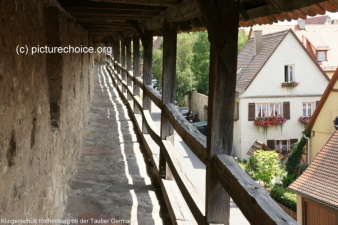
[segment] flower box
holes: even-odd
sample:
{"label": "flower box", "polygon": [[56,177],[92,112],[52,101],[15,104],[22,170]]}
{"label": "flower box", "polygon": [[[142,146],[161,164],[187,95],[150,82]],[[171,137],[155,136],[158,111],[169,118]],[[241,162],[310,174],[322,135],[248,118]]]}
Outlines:
{"label": "flower box", "polygon": [[306,125],[307,123],[308,125],[309,120],[310,122],[311,116],[302,116],[300,117],[299,117],[298,121]]}
{"label": "flower box", "polygon": [[299,85],[299,82],[293,81],[289,82],[285,82],[281,83],[281,86],[282,88],[287,87],[295,87]]}
{"label": "flower box", "polygon": [[254,122],[254,125],[260,127],[269,127],[279,125],[285,123],[287,121],[286,118],[285,118],[281,116],[273,116],[269,117],[257,117]]}

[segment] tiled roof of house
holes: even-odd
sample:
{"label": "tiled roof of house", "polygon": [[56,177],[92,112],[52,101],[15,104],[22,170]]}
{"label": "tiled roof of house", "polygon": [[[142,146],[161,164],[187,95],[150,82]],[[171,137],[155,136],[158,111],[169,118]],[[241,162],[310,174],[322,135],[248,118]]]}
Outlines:
{"label": "tiled roof of house", "polygon": [[262,36],[262,46],[258,54],[255,57],[254,50],[254,38],[249,39],[247,43],[238,56],[237,71],[237,79],[236,90],[240,94],[244,92],[268,60],[272,54],[285,37],[290,30],[286,30],[274,33]]}
{"label": "tiled roof of house", "polygon": [[337,68],[338,64],[338,25],[334,25],[330,24],[332,25],[306,25],[304,30],[297,31],[295,32],[299,39],[302,40],[302,36],[303,36],[308,39],[311,43],[317,50],[321,50],[322,47],[327,46],[329,50],[327,52],[327,59],[328,61],[321,62],[321,67],[325,70],[334,70]]}
{"label": "tiled roof of house", "polygon": [[338,129],[331,137],[306,170],[298,179],[289,186],[289,189],[301,195],[331,206],[337,208],[338,208],[338,142]]}
{"label": "tiled roof of house", "polygon": [[256,140],[252,146],[251,147],[246,154],[252,157],[257,150],[271,150],[270,148],[263,143],[259,141]]}
{"label": "tiled roof of house", "polygon": [[323,70],[326,71],[334,71],[338,66],[338,24],[306,24],[305,30],[299,30],[298,25],[265,25],[259,26],[257,25],[252,27],[252,31],[258,30],[262,30],[263,35],[285,30],[286,29],[292,29],[298,38],[302,42],[305,38],[318,50],[330,48],[327,52],[327,57],[328,61],[324,61],[320,63]]}
{"label": "tiled roof of house", "polygon": [[327,15],[323,15],[325,16],[320,16],[309,18],[308,17],[305,21],[305,24],[325,24],[329,16]]}

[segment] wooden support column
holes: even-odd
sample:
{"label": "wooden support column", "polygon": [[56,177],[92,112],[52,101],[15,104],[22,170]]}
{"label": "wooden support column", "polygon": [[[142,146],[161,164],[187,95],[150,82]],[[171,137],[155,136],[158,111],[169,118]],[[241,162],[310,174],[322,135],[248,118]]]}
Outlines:
{"label": "wooden support column", "polygon": [[[153,38],[153,31],[147,30],[143,33],[142,39],[142,43],[144,50],[143,72],[143,85],[151,85],[152,75],[152,58]],[[143,91],[143,110],[148,110],[151,114],[151,101],[149,97],[147,95],[145,89]],[[142,128],[143,133],[147,135],[148,132],[146,128],[145,121],[143,121]]]}
{"label": "wooden support column", "polygon": [[206,166],[206,223],[229,224],[230,204],[230,197],[221,185],[215,175],[214,170],[215,155],[222,154],[232,155],[233,132],[236,79],[237,57],[237,45],[239,17],[239,7],[240,1],[236,0],[222,1],[224,0],[197,0],[200,9],[207,28],[211,45],[210,58],[210,71],[209,86],[208,109],[208,129],[207,146],[208,156]]}
{"label": "wooden support column", "polygon": [[[121,40],[121,65],[124,69],[126,66],[126,42],[123,40]],[[121,72],[122,81],[126,82],[126,74],[122,69]],[[122,92],[125,93],[126,91],[126,90],[123,85],[122,88]]]}
{"label": "wooden support column", "polygon": [[[126,69],[129,71],[127,72],[131,72],[132,68],[132,64],[131,51],[131,37],[127,37],[125,38],[126,48]],[[126,74],[127,85],[131,88],[132,88],[133,84],[132,80]],[[132,96],[129,95],[127,91],[127,98],[128,100],[132,100]]]}
{"label": "wooden support column", "polygon": [[[115,43],[116,49],[115,47],[116,53],[116,60],[114,60],[118,63],[122,62],[121,61],[120,54],[120,41],[118,40],[117,39]],[[119,76],[120,72],[120,71],[119,67],[116,67],[116,72]],[[118,85],[120,85],[120,82],[118,78],[117,81]]]}
{"label": "wooden support column", "polygon": [[[139,76],[140,70],[140,49],[139,36],[134,35],[133,38],[133,77],[135,78]],[[133,95],[135,95],[139,96],[140,94],[140,89],[138,85],[134,85],[133,88]],[[134,102],[134,112],[135,114],[139,114],[140,113],[138,108]]]}
{"label": "wooden support column", "polygon": [[[177,42],[177,23],[170,23],[164,22],[163,51],[163,66],[162,85],[163,89],[162,94],[162,100],[163,104],[173,103],[175,102],[176,86],[176,64]],[[161,139],[164,140],[170,139],[173,144],[174,140],[174,131],[173,127],[170,123],[169,118],[164,114],[162,109],[161,118]],[[168,179],[172,179],[172,175],[166,162],[163,153],[164,149],[161,149],[160,154],[160,163],[159,161],[160,169],[160,174],[162,178]]]}

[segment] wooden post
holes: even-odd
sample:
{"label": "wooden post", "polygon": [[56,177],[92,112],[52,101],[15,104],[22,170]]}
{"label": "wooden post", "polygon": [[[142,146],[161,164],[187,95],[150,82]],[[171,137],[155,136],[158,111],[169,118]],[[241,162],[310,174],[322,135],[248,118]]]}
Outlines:
{"label": "wooden post", "polygon": [[[126,44],[124,40],[121,40],[121,65],[124,69],[126,66]],[[126,74],[122,69],[121,72],[122,81],[126,82]],[[123,85],[122,88],[122,92],[125,93],[126,91],[126,90]]]}
{"label": "wooden post", "polygon": [[[118,63],[120,63],[120,42],[121,41],[117,40],[115,42],[115,57],[116,57],[115,61]],[[119,75],[120,73],[120,71],[119,67],[116,67],[115,69],[117,74]],[[120,85],[119,79],[117,79],[117,84]]]}
{"label": "wooden post", "polygon": [[[151,85],[152,75],[152,58],[153,38],[153,31],[147,30],[143,32],[142,40],[142,44],[144,49],[144,53],[143,74],[143,85]],[[143,110],[149,110],[150,113],[151,111],[151,101],[149,97],[147,95],[145,89],[143,91]],[[148,132],[146,128],[145,121],[143,121],[142,128],[143,133],[147,135]]]}
{"label": "wooden post", "polygon": [[207,159],[206,170],[206,223],[212,223],[229,224],[230,204],[230,196],[226,193],[213,172],[215,156],[219,154],[223,154],[232,155],[234,111],[236,80],[237,56],[237,45],[239,17],[239,5],[240,1],[236,0],[223,1],[219,0],[197,0],[209,34],[209,40],[211,44],[210,59],[209,98],[208,96],[208,126],[207,149],[209,158]]}
{"label": "wooden post", "polygon": [[[133,74],[134,78],[138,77],[140,72],[140,49],[139,36],[134,35],[133,38]],[[134,85],[133,88],[133,95],[135,95],[139,96],[140,94],[140,89],[138,85]],[[135,114],[139,114],[140,113],[138,108],[134,102],[134,112]]]}
{"label": "wooden post", "polygon": [[[131,72],[132,68],[132,64],[131,51],[131,37],[127,37],[125,38],[126,46],[126,69],[129,71],[127,72]],[[133,84],[133,83],[131,79],[126,75],[127,84],[131,89]],[[127,91],[127,98],[128,100],[132,100],[132,96],[129,95]]]}
{"label": "wooden post", "polygon": [[[163,60],[162,92],[162,100],[163,104],[171,103],[175,103],[175,98],[176,90],[175,92],[176,84],[176,63],[177,41],[177,23],[169,23],[165,22],[164,24]],[[161,116],[161,139],[166,141],[169,137],[172,142],[174,142],[174,131],[173,127],[170,123],[169,119],[162,111]],[[172,175],[166,162],[163,153],[164,150],[161,149],[159,166],[160,164],[160,174],[162,178],[168,179],[172,179]]]}

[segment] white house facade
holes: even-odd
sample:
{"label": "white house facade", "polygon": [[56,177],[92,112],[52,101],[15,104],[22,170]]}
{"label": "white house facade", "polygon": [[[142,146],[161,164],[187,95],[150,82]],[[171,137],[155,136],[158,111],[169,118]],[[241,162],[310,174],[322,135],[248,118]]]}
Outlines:
{"label": "white house facade", "polygon": [[[290,29],[285,31],[279,32],[262,36],[259,31],[255,31],[256,40],[250,39],[238,57],[237,87],[238,95],[236,99],[237,114],[234,124],[234,138],[233,151],[235,156],[242,160],[248,158],[247,152],[256,140],[264,143],[271,149],[287,149],[301,137],[304,124],[298,121],[300,116],[311,116],[328,83],[328,78],[323,71],[316,63]],[[254,124],[257,117],[271,118],[282,117],[287,120],[283,124],[269,127],[264,126],[260,127]]]}

